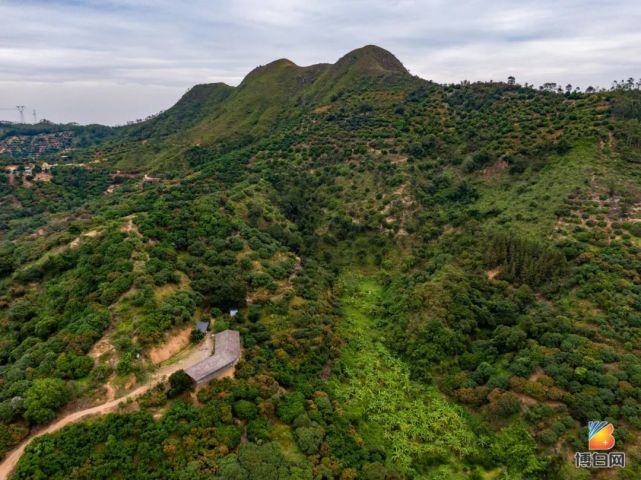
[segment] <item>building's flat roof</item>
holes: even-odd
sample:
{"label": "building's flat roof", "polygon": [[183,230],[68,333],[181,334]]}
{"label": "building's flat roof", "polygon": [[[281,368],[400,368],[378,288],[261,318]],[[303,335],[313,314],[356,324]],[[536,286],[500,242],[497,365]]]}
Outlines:
{"label": "building's flat roof", "polygon": [[196,325],[196,329],[204,333],[208,330],[209,324],[209,322],[207,321],[198,321]]}
{"label": "building's flat roof", "polygon": [[240,335],[238,331],[226,330],[215,335],[215,354],[184,370],[195,382],[200,383],[219,371],[226,369],[236,364],[240,358],[241,350],[240,339]]}

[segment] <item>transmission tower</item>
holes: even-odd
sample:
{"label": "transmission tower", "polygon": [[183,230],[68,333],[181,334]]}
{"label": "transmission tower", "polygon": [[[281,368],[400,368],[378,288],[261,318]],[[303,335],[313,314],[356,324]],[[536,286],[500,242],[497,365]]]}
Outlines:
{"label": "transmission tower", "polygon": [[34,125],[35,124],[37,124],[37,113],[35,109],[34,108],[32,112],[33,118]]}
{"label": "transmission tower", "polygon": [[18,111],[20,115],[20,123],[24,124],[24,112],[25,106],[23,105],[19,105],[15,107]]}

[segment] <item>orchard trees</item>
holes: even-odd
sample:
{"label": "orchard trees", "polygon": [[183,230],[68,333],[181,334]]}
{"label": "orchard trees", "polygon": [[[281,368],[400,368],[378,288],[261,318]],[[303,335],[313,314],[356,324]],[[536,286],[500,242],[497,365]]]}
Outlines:
{"label": "orchard trees", "polygon": [[36,379],[33,384],[26,392],[24,405],[25,409],[24,417],[31,423],[36,424],[46,424],[55,418],[57,410],[65,404],[70,399],[71,395],[70,389],[65,382],[59,379],[52,378]]}

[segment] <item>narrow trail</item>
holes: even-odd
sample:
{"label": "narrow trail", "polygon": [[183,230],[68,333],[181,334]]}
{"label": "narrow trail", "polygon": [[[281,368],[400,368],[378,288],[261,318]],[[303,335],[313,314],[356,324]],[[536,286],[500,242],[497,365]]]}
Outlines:
{"label": "narrow trail", "polygon": [[8,454],[0,465],[0,480],[6,480],[15,468],[25,449],[33,439],[45,434],[55,432],[68,425],[92,416],[109,413],[117,410],[120,403],[127,400],[139,396],[178,370],[186,368],[197,363],[211,355],[213,347],[213,336],[209,333],[198,347],[190,351],[183,357],[170,364],[165,365],[156,370],[145,383],[134,390],[123,396],[99,405],[67,414],[46,427],[33,433]]}

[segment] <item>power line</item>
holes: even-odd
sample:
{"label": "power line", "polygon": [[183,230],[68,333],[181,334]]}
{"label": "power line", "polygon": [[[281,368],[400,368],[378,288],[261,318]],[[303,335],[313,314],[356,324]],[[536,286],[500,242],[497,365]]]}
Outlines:
{"label": "power line", "polygon": [[19,105],[15,107],[18,111],[20,115],[20,123],[24,124],[24,112],[25,106],[23,105]]}
{"label": "power line", "polygon": [[[20,123],[24,124],[25,122],[24,112],[26,107],[25,105],[17,105],[13,107],[0,107],[0,111],[7,111],[11,110],[13,111],[17,111],[20,116]],[[35,109],[33,109],[32,111],[33,121],[34,119],[34,124],[37,123],[37,113]]]}

